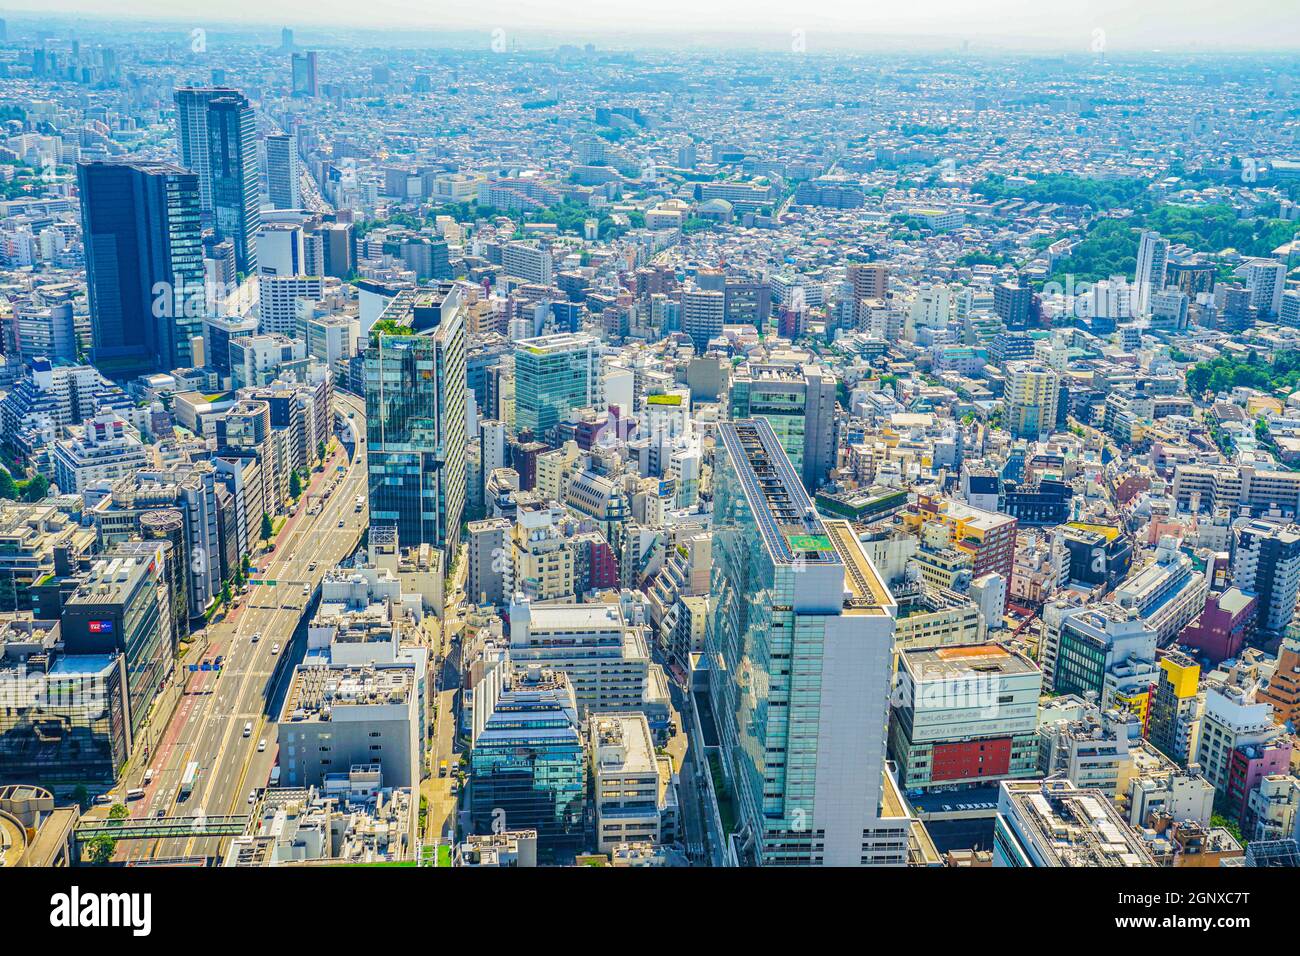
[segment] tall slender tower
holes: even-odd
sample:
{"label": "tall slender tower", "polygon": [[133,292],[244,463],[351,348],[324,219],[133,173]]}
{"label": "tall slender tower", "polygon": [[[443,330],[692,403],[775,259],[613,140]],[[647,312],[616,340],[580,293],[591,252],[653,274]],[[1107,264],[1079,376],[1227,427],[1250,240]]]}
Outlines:
{"label": "tall slender tower", "polygon": [[1153,231],[1144,231],[1141,235],[1138,249],[1135,276],[1136,293],[1132,301],[1132,311],[1135,316],[1141,316],[1148,313],[1152,295],[1164,290],[1168,261],[1168,241]]}
{"label": "tall slender tower", "polygon": [[175,98],[179,165],[197,174],[201,209],[206,224],[210,225],[213,208],[211,175],[209,165],[208,124],[208,106],[214,98],[230,95],[236,91],[221,87],[187,88],[175,90]]}
{"label": "tall slender tower", "polygon": [[232,92],[212,99],[208,105],[208,171],[211,181],[214,229],[218,239],[229,238],[235,246],[236,269],[247,275],[256,273],[257,257],[254,240],[261,223],[255,123],[254,112],[248,100],[241,94]]}
{"label": "tall slender tower", "polygon": [[315,98],[318,94],[317,67],[317,55],[315,51],[292,53],[291,65],[292,95]]}
{"label": "tall slender tower", "polygon": [[301,209],[300,174],[295,138],[289,134],[273,134],[265,138],[266,149],[268,196],[271,206],[276,209]]}

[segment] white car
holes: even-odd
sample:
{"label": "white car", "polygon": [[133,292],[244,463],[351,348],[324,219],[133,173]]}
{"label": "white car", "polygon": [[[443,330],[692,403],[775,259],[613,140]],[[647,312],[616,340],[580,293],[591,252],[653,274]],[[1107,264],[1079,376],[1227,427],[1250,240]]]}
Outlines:
{"label": "white car", "polygon": [[257,798],[256,790],[253,790],[249,793],[247,802],[251,805],[255,803]]}
{"label": "white car", "polygon": [[272,655],[277,655],[281,646],[277,643],[274,643],[271,650]]}
{"label": "white car", "polygon": [[255,644],[259,642],[261,636],[259,632],[255,632],[251,638],[251,643]]}
{"label": "white car", "polygon": [[257,752],[261,753],[265,752],[267,744],[265,737],[259,740],[257,747]]}

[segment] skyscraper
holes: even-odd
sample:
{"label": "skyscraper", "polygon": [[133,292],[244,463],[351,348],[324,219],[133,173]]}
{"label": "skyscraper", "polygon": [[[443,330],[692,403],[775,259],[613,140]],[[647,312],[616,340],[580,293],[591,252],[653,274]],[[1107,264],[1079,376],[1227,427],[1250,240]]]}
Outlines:
{"label": "skyscraper", "polygon": [[691,337],[696,353],[701,355],[706,351],[710,340],[721,334],[725,318],[725,293],[721,291],[711,291],[700,289],[691,289],[683,293],[682,302],[682,327],[684,332]]}
{"label": "skyscraper", "polygon": [[1146,314],[1153,294],[1162,291],[1165,286],[1169,243],[1154,231],[1144,231],[1140,238],[1135,276],[1136,294],[1132,303],[1132,314],[1139,316]]}
{"label": "skyscraper", "polygon": [[711,611],[706,638],[711,699],[738,824],[735,838],[745,862],[766,865],[898,865],[906,859],[906,821],[880,809],[885,793],[884,761],[896,604],[846,521],[822,521],[770,425],[763,418],[721,423],[716,466]]}
{"label": "skyscraper", "polygon": [[214,229],[218,238],[230,238],[234,244],[237,270],[247,275],[256,272],[257,262],[254,240],[261,223],[254,112],[248,100],[241,94],[230,92],[209,101],[207,125],[209,174],[211,178]]}
{"label": "skyscraper", "polygon": [[516,345],[515,357],[516,385],[515,415],[517,429],[531,431],[535,439],[541,439],[574,409],[591,406],[599,401],[599,368],[600,356],[598,340],[586,333],[563,333],[555,335],[520,340]]}
{"label": "skyscraper", "polygon": [[206,223],[210,224],[213,207],[208,134],[208,106],[213,99],[235,93],[231,89],[220,87],[206,88],[186,88],[175,90],[174,97],[177,113],[177,133],[179,165],[197,174],[199,182],[200,206]]}
{"label": "skyscraper", "polygon": [[192,340],[200,334],[205,309],[198,176],[171,164],[146,161],[80,163],[78,169],[88,293],[95,363],[108,374],[125,375],[188,367],[193,365]]}
{"label": "skyscraper", "polygon": [[852,288],[855,302],[873,299],[885,299],[888,293],[889,269],[888,265],[883,263],[851,263],[847,268],[847,275]]}
{"label": "skyscraper", "polygon": [[436,287],[401,292],[387,307],[371,329],[365,356],[365,377],[370,517],[372,524],[397,526],[401,546],[454,547],[460,536],[466,489],[466,336],[460,287],[444,282]]}
{"label": "skyscraper", "polygon": [[763,417],[769,422],[795,468],[800,471],[805,488],[812,492],[825,483],[836,458],[835,413],[836,401],[836,381],[833,374],[820,365],[808,364],[801,368],[785,365],[754,363],[738,369],[731,388],[731,418],[736,419]]}
{"label": "skyscraper", "polygon": [[1250,294],[1250,305],[1256,308],[1258,315],[1276,316],[1280,313],[1288,269],[1286,263],[1275,259],[1254,259],[1246,266],[1246,284]]}
{"label": "skyscraper", "polygon": [[512,826],[536,829],[541,849],[564,860],[581,847],[587,778],[587,764],[581,725],[572,686],[563,671],[516,667],[507,660],[496,662],[477,687],[473,711],[470,790],[468,806],[473,831],[485,834],[500,825],[502,816]]}
{"label": "skyscraper", "polygon": [[268,196],[271,206],[276,209],[296,209],[301,208],[300,175],[295,138],[288,134],[275,134],[265,137],[266,149]]}
{"label": "skyscraper", "polygon": [[1033,290],[1025,286],[1009,282],[1005,282],[994,286],[994,311],[1003,320],[1008,330],[1022,330],[1028,327],[1033,299]]}
{"label": "skyscraper", "polygon": [[314,50],[300,53],[293,53],[291,62],[292,78],[292,95],[297,96],[314,97],[318,96],[317,71],[317,55]]}

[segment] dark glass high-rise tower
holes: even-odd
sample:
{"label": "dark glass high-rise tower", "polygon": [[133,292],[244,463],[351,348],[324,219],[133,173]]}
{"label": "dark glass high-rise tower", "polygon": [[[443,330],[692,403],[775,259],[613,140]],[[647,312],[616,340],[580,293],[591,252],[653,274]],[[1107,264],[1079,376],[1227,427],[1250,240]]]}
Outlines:
{"label": "dark glass high-rise tower", "polygon": [[149,161],[94,162],[78,164],[78,172],[94,359],[103,372],[116,377],[193,366],[192,339],[200,335],[204,307],[204,288],[198,182],[196,175],[171,164]]}
{"label": "dark glass high-rise tower", "polygon": [[235,248],[237,270],[246,275],[255,274],[257,266],[255,237],[261,223],[258,167],[254,110],[242,94],[232,93],[211,99],[208,105],[208,173],[211,178],[214,229],[217,237],[231,239]]}

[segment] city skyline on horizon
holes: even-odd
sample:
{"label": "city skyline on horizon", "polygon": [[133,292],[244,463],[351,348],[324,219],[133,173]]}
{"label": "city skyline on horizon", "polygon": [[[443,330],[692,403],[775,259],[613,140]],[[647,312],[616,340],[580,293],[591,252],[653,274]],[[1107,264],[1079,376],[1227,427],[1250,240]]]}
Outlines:
{"label": "city skyline on horizon", "polygon": [[570,43],[607,42],[620,49],[667,46],[782,49],[809,54],[896,49],[917,51],[956,48],[971,52],[1115,54],[1185,53],[1300,53],[1300,25],[1271,14],[1272,0],[1244,0],[1228,11],[1206,0],[1156,0],[1138,14],[1116,0],[1073,3],[1058,0],[1039,5],[1022,0],[985,0],[970,14],[961,0],[923,0],[918,11],[903,15],[856,10],[838,0],[823,0],[792,16],[775,0],[748,3],[726,0],[701,8],[682,0],[668,0],[648,11],[620,0],[575,27],[556,13],[538,9],[526,0],[490,0],[471,11],[429,14],[408,0],[379,0],[361,16],[340,0],[309,4],[293,0],[269,12],[244,0],[224,5],[217,19],[193,0],[165,4],[159,0],[134,0],[125,11],[109,0],[20,0],[0,14],[18,22],[115,21],[124,27],[151,25],[250,31],[289,29],[318,35],[352,27],[366,37],[400,32],[398,46],[420,46],[410,29],[462,49],[478,33],[485,34],[484,48],[539,49]]}

